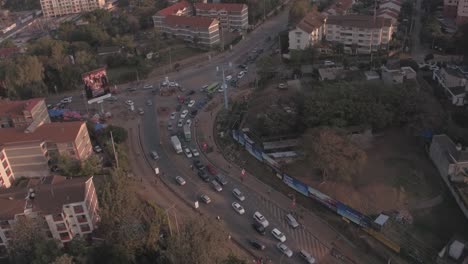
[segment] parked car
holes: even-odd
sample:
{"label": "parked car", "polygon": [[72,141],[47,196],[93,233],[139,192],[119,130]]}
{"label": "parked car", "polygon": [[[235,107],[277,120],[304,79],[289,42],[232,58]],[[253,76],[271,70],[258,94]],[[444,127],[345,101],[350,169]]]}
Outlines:
{"label": "parked car", "polygon": [[206,166],[206,167],[209,173],[213,175],[216,175],[218,171],[217,170],[213,165],[209,164]]}
{"label": "parked car", "polygon": [[172,123],[168,123],[168,129],[169,131],[173,130],[173,126]]}
{"label": "parked car", "polygon": [[293,253],[286,245],[282,243],[278,243],[277,246],[277,247],[282,253],[288,257],[292,257]]}
{"label": "parked car", "polygon": [[284,217],[286,218],[287,222],[292,228],[296,228],[299,227],[299,224],[292,214],[288,214]]}
{"label": "parked car", "polygon": [[153,87],[153,85],[149,84],[145,84],[143,87],[143,89],[152,89]]}
{"label": "parked car", "polygon": [[153,104],[151,100],[149,100],[151,99],[147,100],[146,104],[149,106],[152,106]]}
{"label": "parked car", "polygon": [[253,240],[249,240],[250,245],[252,245],[255,249],[259,250],[263,250],[265,249],[265,245],[264,245],[257,241]]}
{"label": "parked car", "polygon": [[195,100],[190,100],[189,104],[188,102],[188,107],[190,108],[194,106],[195,104]]}
{"label": "parked car", "polygon": [[273,230],[272,228],[271,234],[277,239],[281,242],[285,242],[286,241],[286,237],[285,236],[281,231],[276,228],[274,228]]}
{"label": "parked car", "polygon": [[177,112],[172,112],[170,116],[170,119],[173,120],[176,118]]}
{"label": "parked car", "polygon": [[183,125],[183,119],[179,119],[178,122],[177,126],[180,127],[184,126]]}
{"label": "parked car", "polygon": [[207,89],[209,85],[205,85],[201,87],[200,90],[202,92],[206,91],[206,89]]}
{"label": "parked car", "polygon": [[243,215],[245,213],[245,209],[238,203],[237,202],[233,202],[232,205],[233,208],[238,214]]}
{"label": "parked car", "polygon": [[260,212],[256,211],[253,216],[254,220],[259,223],[263,225],[265,228],[268,227],[269,223],[267,220]]}
{"label": "parked car", "polygon": [[302,250],[298,253],[301,259],[302,258],[304,260],[309,264],[314,264],[316,262],[314,258],[307,252],[303,250]]}
{"label": "parked car", "polygon": [[195,148],[191,148],[191,151],[194,157],[198,157],[199,155],[199,153],[197,149]]}
{"label": "parked car", "polygon": [[72,97],[70,96],[71,97],[66,97],[61,100],[60,103],[65,103],[63,104],[67,103],[71,103],[72,101]]}
{"label": "parked car", "polygon": [[325,66],[334,66],[335,64],[333,61],[325,60],[324,63]]}
{"label": "parked car", "polygon": [[287,88],[287,84],[285,83],[279,83],[278,85],[278,89],[286,89]]}
{"label": "parked car", "polygon": [[130,106],[134,105],[133,101],[131,100],[126,100],[125,103]]}
{"label": "parked car", "polygon": [[101,153],[103,151],[101,147],[99,145],[95,145],[93,148],[94,152],[99,153]]}
{"label": "parked car", "polygon": [[191,119],[187,119],[186,121],[186,125],[191,126],[192,122],[192,120]]}
{"label": "parked car", "polygon": [[218,173],[215,177],[215,180],[219,183],[224,186],[225,185],[228,183],[225,176],[221,174]]}
{"label": "parked car", "polygon": [[198,174],[197,172],[198,175],[203,181],[208,182],[209,182],[209,177],[205,171],[203,170],[198,170]]}
{"label": "parked car", "polygon": [[194,159],[193,164],[195,167],[196,168],[199,170],[201,170],[205,169],[205,167],[201,161],[199,160],[195,160]]}
{"label": "parked car", "polygon": [[192,154],[189,148],[185,148],[184,151],[185,154],[187,158],[192,158]]}
{"label": "parked car", "polygon": [[233,196],[235,197],[240,201],[244,201],[245,199],[245,197],[239,189],[235,188],[234,188],[232,192]]}
{"label": "parked car", "polygon": [[230,75],[228,75],[225,77],[226,81],[230,81],[232,78],[232,76]]}
{"label": "parked car", "polygon": [[265,227],[261,224],[257,222],[254,222],[252,225],[253,227],[259,234],[263,235],[267,234],[266,233]]}
{"label": "parked car", "polygon": [[138,112],[140,115],[144,115],[144,111],[143,108],[138,108]]}
{"label": "parked car", "polygon": [[200,198],[205,204],[209,204],[211,201],[211,200],[209,196],[205,194],[202,194],[200,197]]}
{"label": "parked car", "polygon": [[214,180],[212,180],[211,183],[213,187],[217,192],[221,192],[222,190],[222,188],[220,184]]}
{"label": "parked car", "polygon": [[188,112],[188,110],[183,110],[180,116],[181,119],[183,119],[187,116]]}
{"label": "parked car", "polygon": [[237,77],[238,79],[242,79],[244,77],[245,73],[246,72],[243,71],[239,72],[239,73]]}
{"label": "parked car", "polygon": [[159,156],[157,152],[153,150],[154,151],[150,151],[152,152],[150,153],[152,158],[154,159],[152,160],[156,160],[159,159]]}
{"label": "parked car", "polygon": [[182,186],[186,184],[186,181],[180,176],[176,176],[175,179],[178,184]]}

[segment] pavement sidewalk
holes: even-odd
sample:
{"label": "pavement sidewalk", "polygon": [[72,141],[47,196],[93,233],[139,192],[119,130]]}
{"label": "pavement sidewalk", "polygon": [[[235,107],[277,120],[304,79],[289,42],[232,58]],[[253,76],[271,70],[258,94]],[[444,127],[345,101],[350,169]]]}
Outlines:
{"label": "pavement sidewalk", "polygon": [[[207,143],[209,146],[213,146],[213,151],[209,153],[203,153],[207,160],[220,170],[232,177],[237,177],[241,178],[241,174],[242,168],[226,160],[221,151],[215,143],[214,128],[215,116],[223,108],[223,101],[219,98],[213,99],[216,106],[213,110],[207,112],[203,111],[199,112],[198,118],[199,120],[194,132],[196,141],[200,148],[203,149],[203,143]],[[312,232],[318,239],[328,247],[337,251],[348,258],[348,261],[342,263],[363,263],[364,256],[358,253],[354,245],[327,223],[312,212],[298,205],[297,208],[303,211],[304,215],[301,222],[303,223],[305,228]],[[243,185],[255,190],[261,195],[270,200],[282,208],[286,210],[290,209],[292,202],[290,198],[275,190],[262,182],[247,171],[246,174],[241,181]],[[235,90],[230,98],[240,97],[251,91],[249,90]],[[199,141],[198,135],[203,135],[203,142]]]}

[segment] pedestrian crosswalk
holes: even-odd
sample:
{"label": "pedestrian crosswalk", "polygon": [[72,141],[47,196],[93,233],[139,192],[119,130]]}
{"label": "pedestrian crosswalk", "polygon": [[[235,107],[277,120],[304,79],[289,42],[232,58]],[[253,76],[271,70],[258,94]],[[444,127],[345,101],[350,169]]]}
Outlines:
{"label": "pedestrian crosswalk", "polygon": [[288,224],[285,217],[289,212],[280,207],[274,203],[270,200],[263,196],[258,195],[255,199],[250,199],[251,203],[255,203],[257,208],[264,211],[262,212],[267,218],[269,218],[275,222],[280,224],[279,228],[289,237],[296,243],[296,251],[303,250],[308,252],[315,257],[318,263],[326,263],[321,261],[324,257],[330,254],[330,248],[316,238],[310,230],[306,229],[301,226],[295,229],[291,228]]}

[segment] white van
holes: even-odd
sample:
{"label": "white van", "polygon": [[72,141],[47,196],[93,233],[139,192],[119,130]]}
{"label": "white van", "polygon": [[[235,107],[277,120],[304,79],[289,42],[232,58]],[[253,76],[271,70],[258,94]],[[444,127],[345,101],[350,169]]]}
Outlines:
{"label": "white van", "polygon": [[286,217],[286,219],[288,223],[291,227],[295,228],[299,227],[299,223],[297,221],[291,214],[287,214]]}
{"label": "white van", "polygon": [[315,259],[307,252],[303,250],[302,250],[299,252],[299,256],[303,259],[309,264],[313,264],[315,263]]}

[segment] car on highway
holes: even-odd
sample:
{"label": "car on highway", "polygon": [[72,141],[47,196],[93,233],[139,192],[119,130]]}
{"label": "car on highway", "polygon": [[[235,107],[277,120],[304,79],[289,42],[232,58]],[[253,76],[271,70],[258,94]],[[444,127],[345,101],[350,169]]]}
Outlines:
{"label": "car on highway", "polygon": [[263,225],[265,228],[268,227],[269,223],[267,220],[260,212],[256,211],[253,216],[254,220],[259,223]]}
{"label": "car on highway", "polygon": [[184,151],[185,154],[187,158],[192,158],[192,154],[189,148],[185,148]]}
{"label": "car on highway", "polygon": [[221,174],[217,173],[216,177],[215,175],[215,180],[219,183],[224,186],[225,185],[228,183],[225,176]]}
{"label": "car on highway", "polygon": [[280,243],[277,244],[277,248],[285,255],[288,257],[292,257],[293,253],[291,249],[290,249],[284,244],[280,242]]}
{"label": "car on highway", "polygon": [[287,214],[285,217],[288,224],[290,226],[293,228],[295,228],[299,227],[299,224],[295,218],[292,214]]}
{"label": "car on highway", "polygon": [[173,130],[173,127],[172,123],[168,123],[168,126],[167,127],[169,131]]}
{"label": "car on highway", "polygon": [[176,82],[169,82],[169,84],[167,84],[171,87],[179,87],[179,84]]}
{"label": "car on highway", "polygon": [[177,176],[176,175],[175,180],[178,184],[182,186],[186,184],[186,182],[181,176]]}
{"label": "car on highway", "polygon": [[130,106],[134,105],[134,102],[131,100],[126,100],[125,103]]}
{"label": "car on highway", "polygon": [[273,230],[272,228],[271,234],[277,239],[281,242],[285,242],[286,241],[286,237],[281,231],[276,228],[274,228]]}
{"label": "car on highway", "polygon": [[259,234],[263,235],[267,234],[266,233],[265,227],[261,224],[257,222],[254,222],[252,225],[253,227]]}
{"label": "car on highway", "polygon": [[153,85],[149,84],[145,84],[143,87],[143,89],[152,89],[153,87]]}
{"label": "car on highway", "polygon": [[191,148],[191,151],[194,157],[198,157],[199,155],[199,153],[197,149],[195,148]]}
{"label": "car on highway", "polygon": [[306,261],[306,263],[310,264],[314,264],[316,262],[314,257],[313,257],[307,252],[303,250],[301,250],[298,254],[300,257],[301,258]]}
{"label": "car on highway", "polygon": [[101,153],[103,151],[101,147],[99,145],[95,145],[93,148],[94,152],[99,153]]}
{"label": "car on highway", "polygon": [[201,87],[200,90],[202,92],[206,91],[206,90],[209,86],[210,85],[205,85]]}
{"label": "car on highway", "polygon": [[198,175],[203,181],[208,182],[209,182],[209,177],[205,171],[203,170],[199,170],[197,174],[198,174]]}
{"label": "car on highway", "polygon": [[188,104],[189,109],[190,108],[194,106],[195,104],[195,100],[190,100]]}
{"label": "car on highway", "polygon": [[180,113],[180,118],[183,119],[187,116],[188,112],[188,110],[183,110],[181,114]]}
{"label": "car on highway", "polygon": [[204,170],[205,168],[205,167],[201,161],[199,160],[195,160],[194,159],[193,164],[195,167],[196,168],[199,170]]}
{"label": "car on highway", "polygon": [[225,78],[226,81],[230,81],[232,78],[232,76],[231,75],[227,75]]}
{"label": "car on highway", "polygon": [[138,108],[138,112],[140,115],[144,115],[144,111],[143,108]]}
{"label": "car on highway", "polygon": [[213,165],[209,164],[207,164],[206,168],[208,172],[212,175],[216,175],[218,171],[217,170]]}
{"label": "car on highway", "polygon": [[158,153],[154,150],[150,152],[150,154],[154,161],[155,160],[159,159],[159,157]]}
{"label": "car on highway", "polygon": [[60,103],[71,103],[72,101],[72,97],[70,96],[71,97],[66,97],[61,100]]}
{"label": "car on highway", "polygon": [[186,121],[186,125],[191,126],[192,122],[192,120],[191,119],[187,119]]}
{"label": "car on highway", "polygon": [[249,240],[249,244],[253,246],[251,247],[253,247],[258,250],[264,250],[266,248],[265,245],[264,245],[259,242],[255,240]]}
{"label": "car on highway", "polygon": [[151,100],[150,99],[146,101],[148,102],[146,102],[147,106],[152,106],[153,104]]}
{"label": "car on highway", "polygon": [[243,215],[245,213],[245,209],[238,203],[237,202],[233,202],[232,205],[233,208],[238,214]]}
{"label": "car on highway", "polygon": [[180,127],[184,126],[183,125],[183,119],[179,119],[178,122],[177,126]]}
{"label": "car on highway", "polygon": [[172,112],[170,116],[170,119],[174,120],[176,118],[177,112]]}
{"label": "car on highway", "polygon": [[238,79],[242,79],[244,77],[245,73],[246,72],[243,71],[239,72],[237,77]]}
{"label": "car on highway", "polygon": [[245,200],[245,196],[243,194],[239,189],[235,188],[234,188],[232,192],[233,196],[237,198],[239,201],[243,201]]}
{"label": "car on highway", "polygon": [[211,200],[209,196],[205,194],[202,194],[200,197],[200,198],[205,204],[209,204],[211,201]]}
{"label": "car on highway", "polygon": [[217,192],[221,192],[222,190],[222,188],[220,184],[214,180],[212,180],[211,183],[215,191],[216,190]]}
{"label": "car on highway", "polygon": [[278,85],[278,89],[287,89],[287,84],[285,83],[279,83]]}

